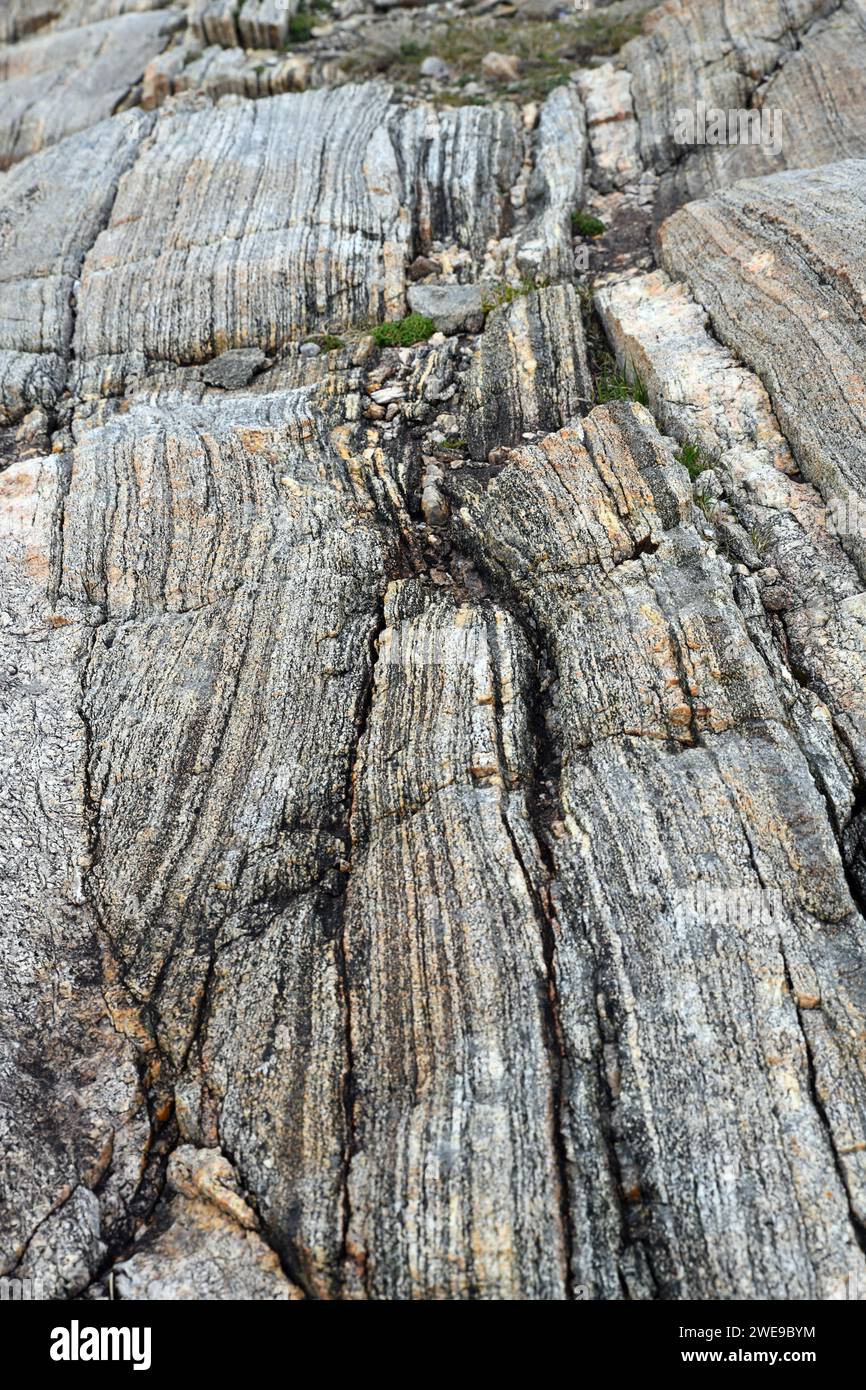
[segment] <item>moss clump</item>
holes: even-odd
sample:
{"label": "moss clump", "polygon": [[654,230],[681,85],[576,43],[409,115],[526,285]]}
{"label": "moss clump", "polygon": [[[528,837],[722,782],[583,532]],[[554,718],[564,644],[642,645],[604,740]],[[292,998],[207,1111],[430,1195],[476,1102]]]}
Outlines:
{"label": "moss clump", "polygon": [[435,325],[431,319],[418,313],[411,313],[402,320],[385,322],[372,328],[371,335],[378,346],[409,346],[427,339],[435,332]]}
{"label": "moss clump", "polygon": [[325,333],[316,340],[322,353],[328,353],[338,350],[344,346],[344,342],[339,336],[329,333]]}
{"label": "moss clump", "polygon": [[606,229],[605,224],[599,219],[579,211],[574,211],[572,215],[572,225],[576,234],[588,237],[597,237],[602,235]]}

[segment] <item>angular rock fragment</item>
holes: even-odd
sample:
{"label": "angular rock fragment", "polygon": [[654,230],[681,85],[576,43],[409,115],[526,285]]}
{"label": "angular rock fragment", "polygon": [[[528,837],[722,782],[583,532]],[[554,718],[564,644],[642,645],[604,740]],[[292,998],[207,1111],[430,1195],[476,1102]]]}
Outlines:
{"label": "angular rock fragment", "polygon": [[258,348],[230,350],[218,356],[205,366],[202,372],[202,378],[209,385],[227,389],[240,389],[246,386],[267,361],[265,354]]}
{"label": "angular rock fragment", "polygon": [[446,285],[431,284],[410,286],[407,294],[409,309],[432,319],[437,329],[449,336],[458,333],[478,333],[483,326],[484,318],[480,288],[475,285]]}
{"label": "angular rock fragment", "polygon": [[578,88],[585,105],[587,134],[592,160],[592,185],[603,192],[624,187],[638,178],[643,171],[639,146],[639,129],[631,100],[631,76],[627,70],[614,68],[613,64],[607,63],[579,73]]}

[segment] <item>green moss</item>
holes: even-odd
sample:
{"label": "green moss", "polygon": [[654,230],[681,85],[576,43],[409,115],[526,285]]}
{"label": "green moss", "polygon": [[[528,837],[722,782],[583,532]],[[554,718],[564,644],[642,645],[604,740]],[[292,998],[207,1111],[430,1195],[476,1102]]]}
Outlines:
{"label": "green moss", "polygon": [[372,328],[371,334],[378,346],[408,346],[427,339],[435,332],[435,325],[432,320],[418,313],[412,313],[402,320],[385,322]]}
{"label": "green moss", "polygon": [[602,236],[606,229],[604,223],[599,219],[579,211],[574,211],[571,218],[573,227],[577,235],[592,237]]}

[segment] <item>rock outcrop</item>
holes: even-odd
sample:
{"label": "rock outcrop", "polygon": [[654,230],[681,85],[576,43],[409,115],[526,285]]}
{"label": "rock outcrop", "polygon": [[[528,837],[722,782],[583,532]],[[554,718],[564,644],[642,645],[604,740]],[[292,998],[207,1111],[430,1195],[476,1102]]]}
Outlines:
{"label": "rock outcrop", "polygon": [[[864,416],[866,105],[855,73],[864,33],[862,3],[668,0],[620,52],[602,36],[630,17],[594,15],[598,63],[540,74],[530,54],[504,83],[480,56],[525,53],[521,24],[547,24],[545,13],[460,17],[431,4],[417,24],[441,52],[380,43],[367,81],[369,10],[196,0],[15,0],[0,27],[0,239],[5,310],[0,320],[0,866],[3,980],[0,990],[0,1273],[37,1278],[52,1299],[832,1299],[866,1276],[866,420]],[[783,148],[678,146],[673,117],[695,103],[790,112]],[[576,55],[590,42],[581,17],[570,19]],[[478,78],[448,76],[477,49]]]}

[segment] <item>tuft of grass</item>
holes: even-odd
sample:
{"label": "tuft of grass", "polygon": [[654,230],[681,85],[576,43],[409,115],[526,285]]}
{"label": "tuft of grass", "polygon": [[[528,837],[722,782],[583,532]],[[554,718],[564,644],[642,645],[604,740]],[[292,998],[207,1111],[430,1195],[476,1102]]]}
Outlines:
{"label": "tuft of grass", "polygon": [[328,353],[338,350],[344,346],[344,342],[339,336],[329,333],[323,333],[317,340],[319,346],[322,353]]}
{"label": "tuft of grass", "polygon": [[466,449],[467,444],[465,439],[456,437],[448,437],[442,441],[441,448],[448,451],[462,451]]}
{"label": "tuft of grass", "polygon": [[699,445],[691,442],[685,442],[676,455],[676,460],[685,467],[693,481],[711,466],[705,459],[702,450]]}
{"label": "tuft of grass", "polygon": [[374,326],[371,330],[371,335],[378,346],[409,346],[427,339],[435,332],[435,324],[430,318],[417,313],[412,313],[398,321],[388,321]]}
{"label": "tuft of grass", "polygon": [[748,534],[754,550],[760,560],[764,560],[772,547],[774,538],[773,529],[769,522],[751,527]]}
{"label": "tuft of grass", "polygon": [[605,224],[599,219],[579,211],[574,211],[571,217],[572,225],[576,234],[587,237],[597,237],[602,235],[606,229]]}
{"label": "tuft of grass", "polygon": [[547,281],[543,278],[526,277],[516,286],[503,281],[484,289],[482,295],[482,308],[485,314],[489,313],[496,309],[509,305],[517,299],[545,287]]}
{"label": "tuft of grass", "polygon": [[650,398],[645,384],[635,369],[633,363],[629,363],[627,369],[621,370],[615,367],[603,372],[597,383],[596,391],[598,403],[603,404],[614,401],[631,400],[648,407]]}
{"label": "tuft of grass", "polygon": [[716,500],[704,493],[697,493],[694,498],[694,503],[704,514],[711,523],[715,522],[718,512],[718,508]]}

